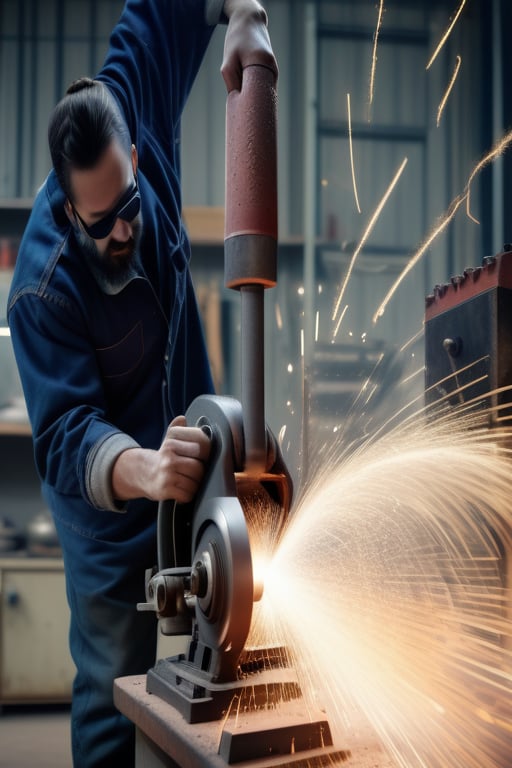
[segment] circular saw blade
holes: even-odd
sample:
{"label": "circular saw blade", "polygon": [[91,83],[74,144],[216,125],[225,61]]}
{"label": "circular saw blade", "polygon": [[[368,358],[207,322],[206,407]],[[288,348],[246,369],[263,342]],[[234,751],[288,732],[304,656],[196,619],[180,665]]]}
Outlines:
{"label": "circular saw blade", "polygon": [[214,651],[237,659],[242,651],[250,628],[254,596],[253,573],[250,543],[246,520],[238,498],[234,497],[211,498],[204,504],[194,526],[194,548],[193,569],[199,566],[203,576],[203,584],[198,595],[196,605],[196,617],[200,641]]}

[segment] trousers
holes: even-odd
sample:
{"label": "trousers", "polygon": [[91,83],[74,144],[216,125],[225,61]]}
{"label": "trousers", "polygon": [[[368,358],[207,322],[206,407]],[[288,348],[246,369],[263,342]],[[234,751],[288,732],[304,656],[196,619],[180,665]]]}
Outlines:
{"label": "trousers", "polygon": [[118,765],[129,768],[135,765],[135,727],[115,706],[113,698],[113,682],[118,677],[144,674],[155,664],[158,622],[154,612],[137,611],[137,602],[144,601],[144,572],[149,563],[154,562],[155,552],[154,529],[137,539],[134,553],[134,541],[128,542],[98,540],[78,533],[67,526],[57,525],[64,558],[67,597],[70,609],[69,647],[76,669],[72,695],[71,716],[71,743],[74,768],[111,768]]}

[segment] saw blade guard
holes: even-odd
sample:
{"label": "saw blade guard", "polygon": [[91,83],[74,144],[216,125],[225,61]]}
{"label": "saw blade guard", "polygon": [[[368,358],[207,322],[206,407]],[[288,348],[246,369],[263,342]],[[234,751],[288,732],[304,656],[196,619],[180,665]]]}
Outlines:
{"label": "saw blade guard", "polygon": [[285,523],[291,498],[291,481],[272,435],[268,430],[268,443],[273,447],[268,453],[266,470],[257,478],[244,472],[242,468],[243,424],[241,403],[231,398],[203,396],[196,399],[187,412],[187,422],[211,429],[212,445],[209,467],[192,516],[191,543],[192,560],[191,591],[195,598],[196,639],[192,642],[191,651],[197,664],[219,682],[236,679],[238,663],[250,629],[253,605],[262,595],[263,585],[255,567],[255,545],[266,532],[267,547],[276,545]]}

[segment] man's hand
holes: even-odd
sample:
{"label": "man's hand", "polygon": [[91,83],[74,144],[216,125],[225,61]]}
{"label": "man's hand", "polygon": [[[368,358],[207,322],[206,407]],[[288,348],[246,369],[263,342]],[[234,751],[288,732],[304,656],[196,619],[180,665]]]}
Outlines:
{"label": "man's hand", "polygon": [[241,90],[243,69],[252,65],[260,65],[271,69],[277,76],[278,70],[276,59],[273,53],[267,27],[267,17],[265,11],[257,0],[225,0],[224,7],[224,12],[229,18],[224,47],[224,55],[221,70],[228,92],[235,90]]}
{"label": "man's hand", "polygon": [[125,500],[143,497],[156,501],[172,499],[182,503],[191,501],[197,492],[204,475],[205,465],[210,453],[210,439],[200,428],[187,426],[185,416],[178,416],[172,422],[158,451],[140,448],[131,448],[121,453],[114,465],[112,475],[112,484],[115,497],[120,500]]}
{"label": "man's hand", "polygon": [[154,482],[153,498],[158,500],[173,499],[179,502],[188,502],[195,496],[204,474],[205,463],[210,453],[210,440],[201,428],[193,427],[187,427],[185,416],[179,416],[174,419],[169,427],[165,438],[158,452],[158,460]]}

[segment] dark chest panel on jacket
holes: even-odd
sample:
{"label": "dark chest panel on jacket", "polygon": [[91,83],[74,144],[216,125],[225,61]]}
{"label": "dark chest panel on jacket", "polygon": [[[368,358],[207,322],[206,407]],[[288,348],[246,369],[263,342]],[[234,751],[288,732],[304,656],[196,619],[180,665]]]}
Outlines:
{"label": "dark chest panel on jacket", "polygon": [[134,279],[118,295],[102,297],[91,319],[91,330],[98,366],[102,379],[110,417],[122,428],[130,425],[132,434],[134,425],[141,417],[149,418],[148,406],[161,413],[162,382],[164,378],[164,362],[168,333],[168,326],[158,302],[148,281],[141,278]]}

